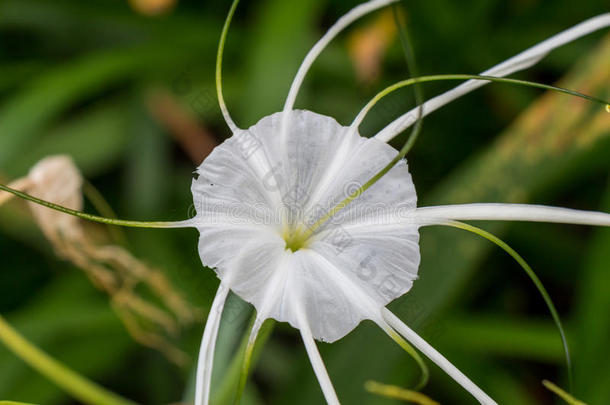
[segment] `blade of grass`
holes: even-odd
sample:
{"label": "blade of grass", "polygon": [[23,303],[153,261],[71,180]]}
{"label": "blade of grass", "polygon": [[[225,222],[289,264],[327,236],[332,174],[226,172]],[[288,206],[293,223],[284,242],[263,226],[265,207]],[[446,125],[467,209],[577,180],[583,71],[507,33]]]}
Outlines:
{"label": "blade of grass", "polygon": [[[574,318],[575,326],[575,369],[576,385],[575,394],[584,401],[593,404],[604,404],[610,402],[610,386],[606,383],[610,375],[610,366],[607,359],[610,354],[608,347],[608,336],[610,336],[610,318],[599,315],[610,307],[610,275],[608,271],[610,264],[610,229],[598,229],[595,233],[590,244],[586,257],[582,272],[577,279],[578,287],[576,298]],[[606,194],[601,208],[607,210],[610,206],[610,187],[606,187]]]}
{"label": "blade of grass", "polygon": [[71,395],[87,404],[104,405],[134,405],[132,401],[123,398],[88,380],[53,358],[28,341],[21,335],[0,315],[0,339],[7,348],[29,365]]}

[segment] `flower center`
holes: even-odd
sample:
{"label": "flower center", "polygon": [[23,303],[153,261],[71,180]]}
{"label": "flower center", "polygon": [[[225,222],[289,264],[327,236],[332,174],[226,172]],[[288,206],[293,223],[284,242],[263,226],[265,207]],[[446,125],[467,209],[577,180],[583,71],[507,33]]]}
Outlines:
{"label": "flower center", "polygon": [[309,236],[302,226],[290,227],[292,226],[286,226],[282,232],[282,236],[286,243],[286,249],[295,252],[301,249],[307,248],[309,240]]}

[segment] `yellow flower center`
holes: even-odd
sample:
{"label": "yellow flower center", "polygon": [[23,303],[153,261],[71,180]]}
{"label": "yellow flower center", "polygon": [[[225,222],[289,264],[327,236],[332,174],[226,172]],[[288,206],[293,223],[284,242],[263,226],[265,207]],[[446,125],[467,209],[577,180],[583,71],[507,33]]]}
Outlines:
{"label": "yellow flower center", "polygon": [[286,249],[295,252],[301,249],[307,248],[309,241],[309,236],[304,226],[299,225],[295,227],[291,226],[286,226],[282,232],[282,236],[286,243]]}

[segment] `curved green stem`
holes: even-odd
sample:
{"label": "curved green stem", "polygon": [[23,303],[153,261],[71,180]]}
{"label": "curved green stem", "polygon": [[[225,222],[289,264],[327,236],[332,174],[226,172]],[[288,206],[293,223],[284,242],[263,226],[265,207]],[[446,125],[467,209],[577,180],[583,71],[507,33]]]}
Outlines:
{"label": "curved green stem", "polygon": [[571,358],[567,338],[561,320],[553,302],[541,281],[528,263],[513,249],[505,242],[496,236],[480,228],[464,223],[456,221],[451,221],[441,224],[472,232],[492,242],[501,248],[513,258],[524,270],[530,278],[538,290],[545,302],[551,314],[555,324],[560,334],[564,350],[567,370],[570,387],[574,386],[573,385]]}
{"label": "curved green stem", "polygon": [[553,383],[547,380],[542,381],[543,386],[561,398],[567,403],[571,405],[586,405],[586,403],[575,398],[564,390]]}
{"label": "curved green stem", "polygon": [[8,324],[4,318],[0,315],[0,340],[17,356],[36,370],[75,398],[86,404],[97,405],[135,405],[135,403],[116,394],[85,378],[58,361],[54,359],[28,341]]}
{"label": "curved green stem", "polygon": [[4,185],[0,184],[0,191],[5,191],[23,199],[40,205],[57,211],[83,219],[104,224],[140,228],[175,228],[192,227],[193,223],[192,220],[177,221],[166,222],[160,221],[147,222],[115,219],[97,216],[85,213],[37,198],[23,192],[16,190]]}
{"label": "curved green stem", "polygon": [[420,380],[414,388],[415,391],[422,389],[428,382],[429,378],[429,370],[426,364],[422,358],[416,350],[404,339],[397,333],[392,329],[388,331],[386,331],[391,338],[408,354],[415,360],[419,367],[421,372]]}
{"label": "curved green stem", "polygon": [[[406,87],[420,83],[451,80],[480,80],[510,84],[543,89],[562,93],[581,98],[604,105],[606,110],[610,110],[610,103],[601,99],[570,90],[559,87],[521,80],[515,79],[476,75],[462,74],[448,74],[446,75],[433,75],[416,77],[404,80],[386,88],[379,93],[366,105],[353,122],[351,128],[355,130],[366,114],[378,101],[388,94],[400,88]],[[306,229],[302,236],[305,240],[311,236],[316,230],[328,220],[344,208],[369,188],[394,167],[401,159],[403,159],[413,146],[417,137],[412,134],[394,159],[364,184],[353,192],[310,227]],[[422,121],[418,119],[418,124]]]}
{"label": "curved green stem", "polygon": [[459,74],[443,74],[439,75],[430,75],[415,77],[400,81],[386,88],[375,95],[365,106],[358,115],[352,124],[352,127],[359,126],[366,114],[383,98],[394,91],[420,83],[443,81],[468,80],[477,80],[494,82],[534,88],[558,92],[577,97],[603,105],[608,111],[610,103],[607,101],[575,91],[555,86],[549,85],[523,80],[481,75]]}
{"label": "curved green stem", "polygon": [[[419,73],[410,35],[404,20],[404,14],[401,15],[397,4],[393,4],[392,9],[395,22],[405,57],[410,76],[413,77],[418,77]],[[412,148],[420,134],[423,124],[424,110],[423,112],[424,96],[421,84],[416,81],[413,86],[414,97],[417,108],[417,115],[416,122],[401,150],[405,150],[403,156]]]}
{"label": "curved green stem", "polygon": [[256,341],[260,328],[257,328],[257,320],[255,314],[252,324],[250,329],[249,327],[249,334],[243,357],[240,375],[236,392],[234,401],[234,405],[239,405],[241,401],[248,377],[250,370],[252,357]]}
{"label": "curved green stem", "polygon": [[[247,374],[244,376],[246,353],[250,335],[251,328],[247,328],[238,350],[232,360],[220,386],[217,390],[213,398],[212,402],[216,404],[222,404],[237,403],[238,397],[241,397],[240,387],[243,390],[245,383],[241,383],[240,380],[247,378]],[[276,322],[272,320],[268,320],[261,325],[261,329],[255,344],[252,350],[251,359],[249,360],[248,371],[252,364],[256,363],[263,347],[270,337]],[[252,325],[256,318],[256,314],[254,314],[250,325]],[[236,393],[236,386],[238,388]]]}
{"label": "curved green stem", "polygon": [[226,106],[222,90],[222,65],[223,55],[226,39],[231,21],[240,0],[234,0],[225,21],[221,35],[217,52],[216,67],[215,75],[217,95],[221,111],[227,124],[233,133],[238,129],[231,117]]}
{"label": "curved green stem", "polygon": [[405,389],[396,386],[384,384],[373,381],[367,381],[365,384],[365,388],[368,392],[393,399],[397,399],[402,401],[406,401],[420,405],[440,405],[439,403],[431,399],[425,395],[419,392]]}

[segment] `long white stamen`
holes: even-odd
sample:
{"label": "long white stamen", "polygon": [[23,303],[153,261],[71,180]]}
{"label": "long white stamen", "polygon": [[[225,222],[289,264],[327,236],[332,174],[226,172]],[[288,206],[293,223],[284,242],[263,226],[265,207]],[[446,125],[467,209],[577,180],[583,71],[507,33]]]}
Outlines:
{"label": "long white stamen", "polygon": [[383,316],[388,324],[442,369],[465,389],[482,404],[487,405],[497,405],[497,403],[492,399],[459,370],[437,351],[398,318],[390,311],[384,308]]}
{"label": "long white stamen", "polygon": [[610,214],[602,212],[578,210],[540,205],[516,204],[488,203],[467,204],[423,207],[416,209],[414,214],[418,223],[425,225],[433,225],[452,220],[492,220],[546,222],[603,226],[610,226]]}
{"label": "long white stamen", "polygon": [[325,366],[318,350],[311,331],[309,325],[308,321],[300,303],[298,302],[293,303],[298,307],[297,311],[299,318],[299,329],[309,358],[325,398],[328,405],[339,405],[340,403],[337,396]]}
{"label": "long white stamen", "polygon": [[295,100],[301,85],[307,72],[315,60],[333,38],[335,38],[342,30],[361,17],[371,12],[395,2],[396,0],[372,0],[357,6],[341,17],[312,48],[306,56],[301,65],[291,85],[284,107],[284,114],[293,109]]}
{"label": "long white stamen", "polygon": [[[495,66],[485,71],[480,75],[503,77],[528,68],[536,64],[551,51],[590,33],[610,26],[610,13],[606,13],[587,20],[542,42]],[[490,82],[489,81],[475,80],[470,80],[449,91],[427,101],[422,105],[423,111],[423,117],[441,107],[458,98]],[[391,123],[376,135],[377,139],[388,142],[417,121],[418,108],[414,108]]]}
{"label": "long white stamen", "polygon": [[222,284],[219,287],[210,310],[203,335],[199,354],[196,377],[196,384],[195,405],[207,405],[209,401],[214,351],[222,313],[229,289]]}

